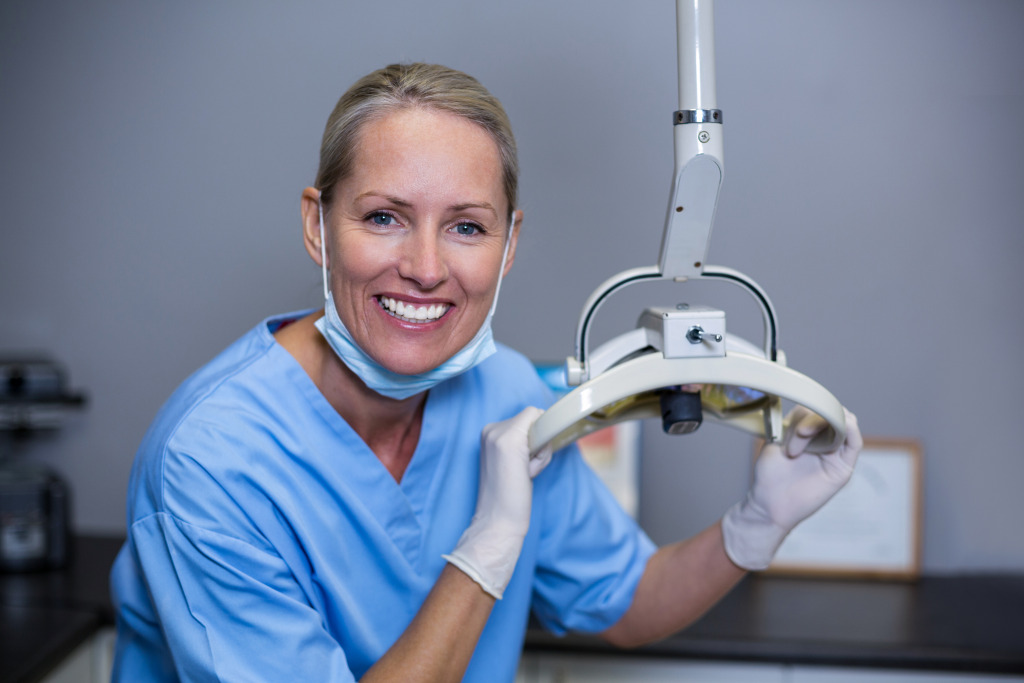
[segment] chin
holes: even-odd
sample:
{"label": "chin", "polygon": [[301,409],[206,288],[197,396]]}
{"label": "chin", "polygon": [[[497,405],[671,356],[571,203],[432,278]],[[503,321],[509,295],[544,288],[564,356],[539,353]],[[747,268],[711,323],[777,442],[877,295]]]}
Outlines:
{"label": "chin", "polygon": [[384,359],[380,361],[383,366],[392,372],[403,375],[418,375],[429,371],[439,366],[446,359],[441,359],[434,363],[424,363],[422,355],[416,358]]}

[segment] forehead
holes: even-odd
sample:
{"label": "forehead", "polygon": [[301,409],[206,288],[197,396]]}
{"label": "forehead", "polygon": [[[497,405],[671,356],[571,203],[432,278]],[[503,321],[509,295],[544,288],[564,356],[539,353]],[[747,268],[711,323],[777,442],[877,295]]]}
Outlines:
{"label": "forehead", "polygon": [[455,202],[488,202],[498,210],[504,210],[501,157],[497,144],[485,129],[473,122],[451,113],[432,109],[413,108],[393,112],[367,122],[358,135],[351,175],[342,184],[342,193],[356,196],[369,191],[378,191],[409,198],[434,196]]}

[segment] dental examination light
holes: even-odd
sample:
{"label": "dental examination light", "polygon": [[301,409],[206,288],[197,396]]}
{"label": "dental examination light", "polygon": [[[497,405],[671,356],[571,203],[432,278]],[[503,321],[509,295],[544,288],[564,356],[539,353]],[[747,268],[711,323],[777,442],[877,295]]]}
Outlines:
{"label": "dental examination light", "polygon": [[[555,402],[533,425],[529,434],[531,454],[551,444],[555,451],[589,433],[623,421],[661,416],[665,432],[678,435],[695,431],[705,418],[747,431],[770,441],[781,441],[784,428],[782,399],[807,407],[830,425],[814,439],[807,450],[821,453],[836,450],[845,439],[846,427],[842,404],[819,383],[787,367],[784,354],[777,347],[777,319],[769,297],[752,279],[732,269],[705,264],[723,173],[723,119],[716,102],[713,27],[713,0],[677,0],[677,42],[679,69],[679,110],[674,113],[674,179],[657,265],[626,270],[604,281],[588,298],[581,313],[575,337],[575,357],[569,357],[565,367],[567,385],[577,387]],[[725,312],[707,306],[682,304],[669,308],[648,308],[642,312],[636,329],[614,338],[592,351],[589,347],[590,327],[599,308],[612,294],[636,283],[666,280],[681,283],[697,279],[729,282],[746,290],[758,302],[765,328],[762,348],[726,332]]]}

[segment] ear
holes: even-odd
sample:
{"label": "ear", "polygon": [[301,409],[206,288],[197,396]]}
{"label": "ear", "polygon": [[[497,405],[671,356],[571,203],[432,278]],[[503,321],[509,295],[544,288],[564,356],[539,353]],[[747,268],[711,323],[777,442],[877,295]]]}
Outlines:
{"label": "ear", "polygon": [[506,277],[514,262],[519,233],[523,218],[523,211],[518,210],[514,212],[515,214],[515,222],[514,227],[509,239],[508,251],[502,276]]}
{"label": "ear", "polygon": [[308,254],[318,266],[322,266],[321,251],[321,243],[322,235],[319,216],[319,203],[320,193],[316,188],[308,187],[302,191],[300,202],[300,213],[302,221],[304,245]]}

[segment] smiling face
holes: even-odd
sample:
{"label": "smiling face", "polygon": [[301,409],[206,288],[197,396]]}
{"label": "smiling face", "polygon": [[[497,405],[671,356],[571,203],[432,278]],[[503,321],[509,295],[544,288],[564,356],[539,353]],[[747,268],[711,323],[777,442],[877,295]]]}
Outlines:
{"label": "smiling face", "polygon": [[[367,123],[360,133],[353,171],[339,183],[324,214],[329,282],[338,313],[357,343],[382,366],[400,374],[417,374],[435,368],[471,341],[487,317],[497,287],[510,216],[503,189],[501,163],[497,145],[483,128],[451,113],[412,107]],[[319,262],[319,234],[311,235],[307,218],[307,247],[315,260]],[[513,263],[516,239],[512,234],[504,271]]]}

